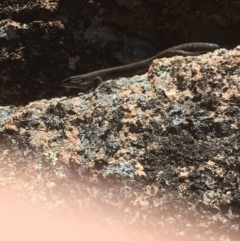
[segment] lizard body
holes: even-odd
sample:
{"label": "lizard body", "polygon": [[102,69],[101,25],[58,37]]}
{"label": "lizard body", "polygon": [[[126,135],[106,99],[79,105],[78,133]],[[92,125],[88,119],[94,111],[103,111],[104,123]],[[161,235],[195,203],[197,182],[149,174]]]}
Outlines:
{"label": "lizard body", "polygon": [[185,56],[189,55],[194,56],[218,49],[219,48],[218,44],[197,42],[193,42],[175,46],[165,50],[150,58],[137,62],[121,66],[104,69],[95,71],[85,74],[73,76],[69,77],[62,82],[62,86],[69,88],[77,88],[83,90],[87,90],[93,87],[95,88],[104,81],[111,79],[122,77],[127,77],[138,74],[142,74],[148,71],[148,69],[154,59],[165,57],[171,57],[175,55],[181,55]]}

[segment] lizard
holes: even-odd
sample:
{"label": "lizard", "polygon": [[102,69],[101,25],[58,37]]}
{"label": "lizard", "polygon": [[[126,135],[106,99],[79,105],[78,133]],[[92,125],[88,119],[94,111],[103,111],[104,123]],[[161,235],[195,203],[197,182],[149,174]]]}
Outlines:
{"label": "lizard", "polygon": [[214,51],[220,47],[216,44],[212,43],[196,42],[187,43],[175,46],[167,49],[150,58],[137,62],[121,66],[103,69],[84,74],[81,75],[71,76],[66,79],[62,81],[62,86],[68,88],[74,88],[81,89],[83,92],[92,88],[96,88],[104,81],[111,79],[122,77],[127,77],[138,74],[143,74],[147,72],[149,67],[154,59],[166,57],[171,57],[177,55],[188,56],[188,55],[192,56],[196,56],[210,51]]}

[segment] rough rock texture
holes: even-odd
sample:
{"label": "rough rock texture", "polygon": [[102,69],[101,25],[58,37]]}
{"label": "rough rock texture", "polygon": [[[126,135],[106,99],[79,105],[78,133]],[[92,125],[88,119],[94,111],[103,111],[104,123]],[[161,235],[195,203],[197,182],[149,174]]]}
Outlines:
{"label": "rough rock texture", "polygon": [[63,89],[60,85],[61,81],[69,76],[103,68],[125,64],[149,57],[166,48],[182,43],[197,41],[213,42],[235,47],[240,42],[239,19],[240,4],[238,0],[206,1],[202,0],[194,1],[190,0],[184,1],[137,0],[133,1],[126,0],[116,1],[97,0],[93,1],[77,0],[65,1],[27,0],[2,0],[0,4],[0,84],[1,92],[0,105],[22,105],[38,99],[55,97],[63,95]]}
{"label": "rough rock texture", "polygon": [[[148,74],[104,82],[100,87],[93,92],[69,99],[65,97],[33,102],[24,107],[1,107],[1,139],[6,143],[12,143],[13,148],[20,148],[26,157],[19,158],[20,153],[3,151],[1,167],[2,185],[15,190],[14,181],[18,176],[25,185],[25,196],[48,207],[76,206],[80,199],[84,206],[98,206],[105,205],[113,210],[108,214],[104,213],[102,220],[109,219],[112,227],[117,220],[122,220],[121,229],[125,230],[135,225],[141,228],[141,233],[146,233],[151,230],[149,238],[158,238],[160,234],[168,234],[173,239],[198,240],[233,240],[239,236],[240,222],[240,172],[240,140],[239,136],[240,120],[239,102],[240,98],[240,48],[228,52],[223,49],[197,57],[184,57],[166,58],[155,60]],[[7,167],[17,171],[6,174]],[[117,217],[119,212],[124,212],[123,218]],[[63,201],[57,205],[58,200]]]}
{"label": "rough rock texture", "polygon": [[[147,57],[159,50],[181,43],[193,41],[206,41],[233,45],[239,42],[239,1],[123,1],[18,1],[13,0],[0,2],[0,86],[1,92],[0,105],[0,195],[8,200],[27,200],[32,206],[37,205],[43,213],[54,210],[63,214],[62,220],[69,214],[65,227],[72,226],[71,232],[79,232],[75,240],[85,237],[77,218],[86,218],[89,233],[99,233],[98,226],[106,233],[97,236],[105,240],[226,240],[239,240],[240,230],[240,47],[230,51],[222,49],[201,56],[165,58],[154,61],[146,75],[107,81],[93,92],[76,96],[76,91],[65,92],[59,85],[64,78],[75,74],[131,62]],[[0,210],[6,210],[2,204],[0,199]],[[61,240],[64,236],[51,239]]]}

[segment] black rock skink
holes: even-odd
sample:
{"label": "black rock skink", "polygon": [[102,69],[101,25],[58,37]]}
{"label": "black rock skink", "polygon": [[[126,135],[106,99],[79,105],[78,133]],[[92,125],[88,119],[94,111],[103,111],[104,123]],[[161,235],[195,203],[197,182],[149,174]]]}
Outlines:
{"label": "black rock skink", "polygon": [[138,74],[142,74],[148,71],[148,69],[154,59],[165,57],[171,57],[177,55],[181,55],[185,56],[189,55],[194,56],[218,49],[219,47],[218,45],[213,43],[194,42],[175,46],[165,50],[150,58],[137,62],[117,67],[115,67],[94,71],[86,74],[74,76],[69,77],[62,82],[62,86],[70,88],[77,88],[85,91],[91,88],[95,88],[104,81],[121,77],[127,77]]}

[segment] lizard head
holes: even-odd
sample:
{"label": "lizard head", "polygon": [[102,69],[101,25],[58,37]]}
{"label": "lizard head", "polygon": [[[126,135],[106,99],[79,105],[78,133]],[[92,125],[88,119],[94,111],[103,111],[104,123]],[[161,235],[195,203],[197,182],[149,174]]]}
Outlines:
{"label": "lizard head", "polygon": [[66,79],[62,82],[62,86],[68,88],[75,88],[80,89],[84,91],[84,90],[88,90],[92,88],[96,88],[102,81],[102,79],[101,78],[97,76],[93,77],[88,75],[80,75],[78,76],[72,76]]}

